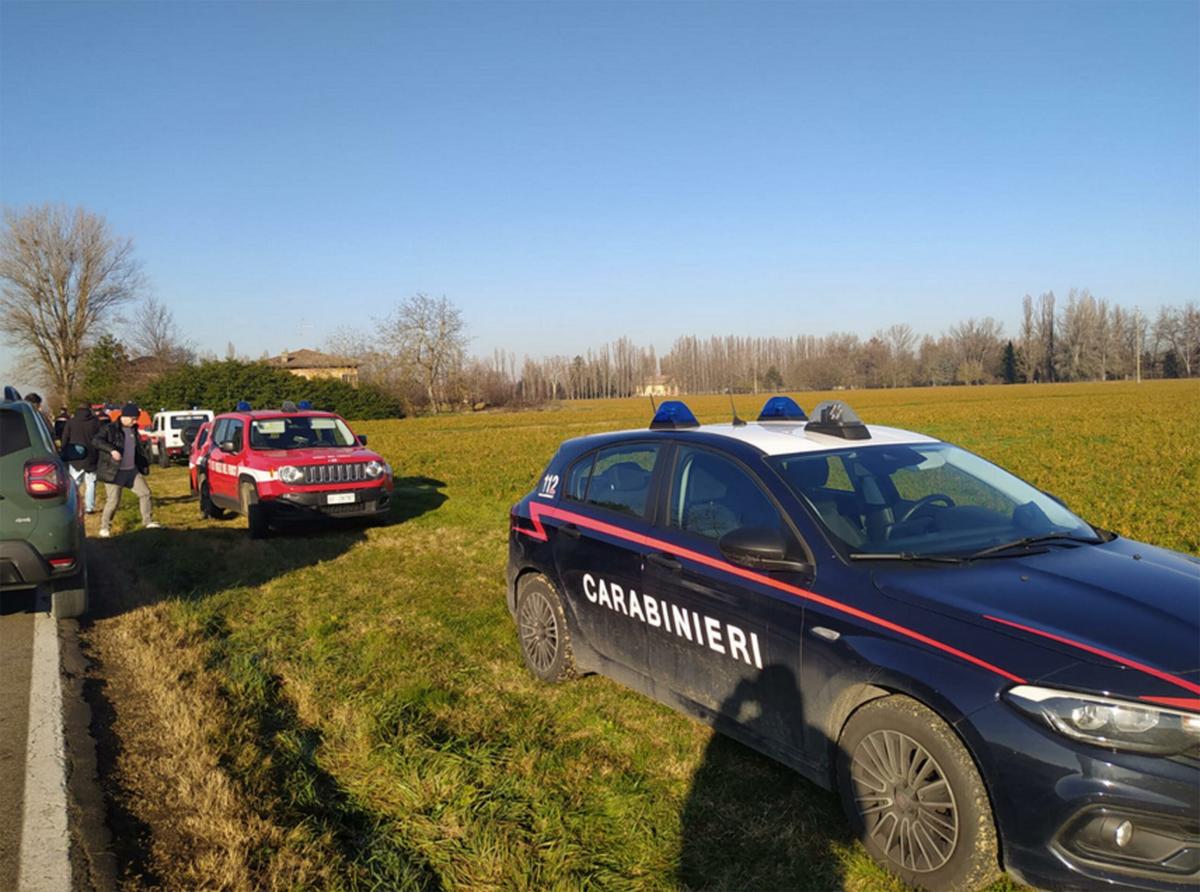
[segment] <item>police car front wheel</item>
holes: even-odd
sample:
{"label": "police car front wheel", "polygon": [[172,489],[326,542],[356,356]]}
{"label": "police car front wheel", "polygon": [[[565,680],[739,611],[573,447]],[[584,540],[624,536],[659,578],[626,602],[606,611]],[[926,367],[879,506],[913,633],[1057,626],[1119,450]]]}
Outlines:
{"label": "police car front wheel", "polygon": [[873,858],[911,884],[929,890],[979,889],[1000,876],[995,826],[986,790],[972,759],[957,735],[930,709],[906,696],[892,696],[869,702],[854,713],[844,728],[839,745],[838,780],[842,801],[855,832]]}
{"label": "police car front wheel", "polygon": [[543,681],[554,683],[573,678],[576,674],[569,633],[561,600],[549,581],[538,573],[522,578],[519,584],[516,605],[516,619],[521,650],[526,664],[532,673]]}

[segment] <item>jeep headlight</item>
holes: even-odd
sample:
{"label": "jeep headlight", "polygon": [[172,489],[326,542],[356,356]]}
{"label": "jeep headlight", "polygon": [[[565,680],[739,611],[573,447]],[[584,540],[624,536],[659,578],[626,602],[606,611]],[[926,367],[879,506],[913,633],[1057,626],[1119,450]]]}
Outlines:
{"label": "jeep headlight", "polygon": [[287,484],[297,484],[303,482],[304,478],[304,472],[297,466],[283,466],[278,470],[278,474],[281,481]]}
{"label": "jeep headlight", "polygon": [[1101,747],[1160,755],[1172,755],[1200,749],[1200,715],[1139,703],[1021,684],[1007,691],[1004,696],[1011,704],[1027,713],[1046,722],[1051,728],[1067,737]]}
{"label": "jeep headlight", "polygon": [[386,466],[381,462],[373,460],[366,463],[364,470],[366,477],[370,479],[375,479],[381,476],[385,471]]}

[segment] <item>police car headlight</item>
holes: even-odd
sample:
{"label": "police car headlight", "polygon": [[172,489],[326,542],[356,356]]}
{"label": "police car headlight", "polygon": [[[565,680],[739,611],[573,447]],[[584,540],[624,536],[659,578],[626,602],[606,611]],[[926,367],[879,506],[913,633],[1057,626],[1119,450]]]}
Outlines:
{"label": "police car headlight", "polygon": [[364,470],[366,476],[371,479],[375,479],[381,476],[385,471],[386,465],[381,462],[372,460],[366,463]]}
{"label": "police car headlight", "polygon": [[1057,732],[1073,739],[1105,748],[1161,755],[1172,755],[1190,752],[1200,752],[1200,715],[1138,703],[1028,685],[1020,685],[1007,691],[1004,696],[1010,704],[1044,722]]}
{"label": "police car headlight", "polygon": [[295,466],[282,466],[278,472],[280,479],[287,484],[297,484],[303,482],[304,474],[302,470]]}

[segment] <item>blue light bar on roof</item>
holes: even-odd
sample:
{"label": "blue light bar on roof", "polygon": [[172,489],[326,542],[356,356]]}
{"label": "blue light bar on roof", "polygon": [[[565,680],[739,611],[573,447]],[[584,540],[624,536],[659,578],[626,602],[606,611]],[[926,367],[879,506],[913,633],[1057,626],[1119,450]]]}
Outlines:
{"label": "blue light bar on roof", "polygon": [[251,407],[250,403],[244,400],[242,400],[237,403],[236,407],[236,411],[243,412],[250,411]]}
{"label": "blue light bar on roof", "polygon": [[690,409],[682,401],[673,400],[663,402],[658,408],[650,425],[650,430],[665,429],[681,429],[698,427],[699,423]]}
{"label": "blue light bar on roof", "polygon": [[792,398],[785,396],[775,396],[768,399],[764,404],[757,419],[758,422],[776,421],[793,422],[797,423],[809,419],[804,411]]}

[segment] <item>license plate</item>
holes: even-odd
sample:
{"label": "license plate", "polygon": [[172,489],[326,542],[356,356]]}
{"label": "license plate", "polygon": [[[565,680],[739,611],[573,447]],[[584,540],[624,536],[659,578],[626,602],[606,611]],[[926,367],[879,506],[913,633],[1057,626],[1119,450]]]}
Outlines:
{"label": "license plate", "polygon": [[337,493],[335,494],[329,494],[326,498],[326,503],[331,505],[336,504],[349,504],[355,502],[355,493]]}

